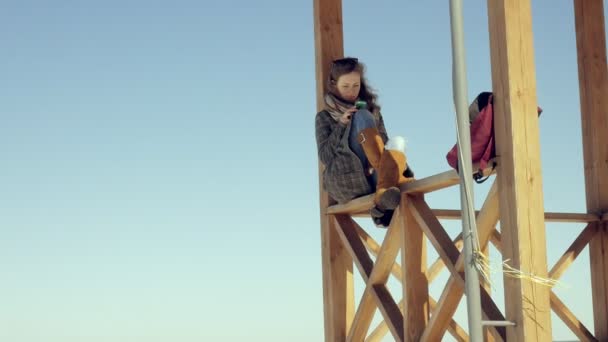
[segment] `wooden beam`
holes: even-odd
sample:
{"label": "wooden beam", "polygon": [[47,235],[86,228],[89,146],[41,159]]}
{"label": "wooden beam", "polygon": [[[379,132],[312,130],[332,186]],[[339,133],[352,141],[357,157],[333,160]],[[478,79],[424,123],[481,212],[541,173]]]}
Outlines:
{"label": "wooden beam", "polygon": [[343,47],[344,43],[343,36],[342,5],[342,0],[313,0],[314,20],[315,48],[316,82],[316,95],[317,111],[321,111],[324,107],[324,98],[326,91],[326,82],[329,75],[331,63],[335,59],[343,57],[344,51]]}
{"label": "wooden beam", "polygon": [[[353,221],[357,231],[363,242],[372,255],[377,256],[380,250],[380,246],[355,222]],[[366,340],[366,342],[380,341],[388,331],[388,327],[386,322],[382,321],[379,325],[369,336]],[[448,326],[448,331],[459,341],[466,341],[468,338],[461,327],[452,319],[451,319]],[[444,266],[444,262],[439,258],[427,272],[427,276],[429,283],[437,276],[439,272],[435,272],[431,273],[431,269],[439,269],[439,266]],[[398,263],[395,263],[392,268],[391,273],[397,280],[403,283],[404,279],[402,269]],[[430,310],[433,310],[437,303],[429,296],[429,303]],[[457,246],[462,244],[461,233],[455,238],[454,242]],[[403,300],[402,299],[398,305],[402,310],[403,306]]]}
{"label": "wooden beam", "polygon": [[[581,122],[583,141],[583,150],[587,205],[587,211],[591,213],[606,213],[608,209],[608,137],[606,133],[608,129],[608,96],[608,72],[606,50],[606,38],[603,0],[575,0],[574,4],[580,100],[581,106]],[[595,334],[598,340],[608,340],[608,281],[608,232],[605,224],[599,225],[599,231],[590,243],[590,257]]]}
{"label": "wooden beam", "polygon": [[497,250],[502,251],[502,246],[501,233],[496,230],[494,230],[490,238],[491,243],[494,245]]}
{"label": "wooden beam", "polygon": [[[483,326],[483,337],[484,341],[489,342],[499,341],[494,338],[492,331],[488,326]],[[480,274],[479,275],[479,279],[481,284],[490,295],[491,297],[491,285],[489,279],[487,279]],[[490,261],[490,252],[489,245],[486,241],[486,245],[481,249],[482,254],[487,258],[488,264]]]}
{"label": "wooden beam", "polygon": [[403,272],[403,285],[407,282],[407,286],[402,286],[404,303],[404,341],[411,341],[415,342],[420,341],[421,336],[425,329],[429,318],[429,304],[428,281],[426,274],[426,245],[423,233],[419,225],[413,216],[411,207],[408,203],[410,196],[402,194],[399,209],[403,224],[401,239],[401,252]]}
{"label": "wooden beam", "polygon": [[[582,341],[598,341],[589,331],[576,317],[559,298],[553,291],[550,291],[550,300],[551,308],[556,314],[577,336]],[[569,250],[572,250],[577,256],[580,252],[581,244],[584,239],[590,239],[593,237],[588,235],[594,232],[594,225],[589,225],[577,238],[570,247]],[[555,265],[551,273],[556,275],[555,280],[559,279],[559,278],[563,272],[564,256],[570,253],[566,252]],[[501,234],[496,231],[496,237],[499,243],[495,245],[498,251],[502,253],[500,244]],[[576,259],[576,256],[571,257]]]}
{"label": "wooden beam", "polygon": [[[374,239],[362,228],[357,224],[353,221],[357,232],[364,244],[367,249],[375,256],[379,253],[380,247]],[[445,266],[442,259],[438,258],[428,269],[426,274],[429,285],[435,279],[437,278],[441,271]],[[401,265],[396,262],[393,266],[392,274],[401,282]],[[460,250],[462,247],[463,242],[462,239],[462,234],[460,233],[453,241],[456,247]]]}
{"label": "wooden beam", "polygon": [[[514,268],[542,277],[547,277],[546,246],[538,119],[531,8],[531,0],[487,0],[488,9],[494,103],[494,126],[498,159],[497,174],[500,196],[500,217],[504,256]],[[507,327],[507,341],[551,341],[550,288],[537,283],[512,277],[504,277],[504,294],[507,320],[514,322],[515,326]]]}
{"label": "wooden beam", "polygon": [[[442,259],[438,258],[428,269],[427,272],[427,276],[428,282],[429,284],[433,282],[437,277],[443,269],[445,266]],[[463,245],[462,234],[463,233],[459,233],[453,241],[453,242],[455,246],[459,251],[462,250]]]}
{"label": "wooden beam", "polygon": [[[384,337],[389,330],[387,323],[383,320],[368,336],[364,342],[378,342],[382,341]],[[448,332],[459,342],[464,342],[469,340],[468,336],[465,330],[455,321],[451,318],[448,328]],[[438,303],[431,297],[429,297],[429,304],[430,310],[434,310]],[[403,299],[398,304],[399,309],[403,312]]]}
{"label": "wooden beam", "polygon": [[589,330],[585,327],[583,323],[579,321],[576,317],[558,297],[551,290],[550,296],[551,306],[553,310],[556,314],[581,341],[598,341]]}
{"label": "wooden beam", "polygon": [[396,341],[404,341],[404,317],[387,288],[385,284],[377,285],[372,286],[372,293],[378,305],[380,311],[384,318],[384,322],[387,323],[388,327]]}
{"label": "wooden beam", "polygon": [[571,245],[553,267],[549,273],[549,277],[552,279],[558,280],[562,275],[565,271],[568,268],[589,242],[595,235],[597,232],[597,225],[587,225]]}
{"label": "wooden beam", "polygon": [[[366,231],[355,222],[353,221],[355,225],[357,233],[361,239],[366,248],[373,256],[377,258],[381,248],[375,240],[365,232]],[[391,274],[396,277],[401,282],[401,267],[399,263],[395,262],[392,267]],[[367,284],[367,277],[366,282]]]}
{"label": "wooden beam", "polygon": [[357,231],[357,224],[348,215],[335,215],[336,224],[337,224],[336,228],[344,246],[348,250],[364,281],[366,284],[373,269],[373,262],[368,253]]}
{"label": "wooden beam", "polygon": [[[600,220],[600,217],[598,215],[589,213],[569,213],[549,212],[545,212],[544,216],[546,222],[578,223],[582,223],[595,222]],[[461,219],[461,210],[453,209],[433,209],[433,212],[438,219]],[[477,215],[480,211],[475,211]]]}
{"label": "wooden beam", "polygon": [[[442,173],[431,176],[406,183],[401,186],[402,193],[409,194],[422,194],[427,193],[459,184],[460,179],[458,173],[454,170],[450,170]],[[373,194],[364,196],[352,200],[347,203],[333,205],[327,209],[326,214],[343,214],[360,215],[367,212],[373,206]],[[495,171],[490,167],[488,167],[482,171],[484,175],[490,175]],[[474,170],[478,170],[478,165],[474,165]]]}
{"label": "wooden beam", "polygon": [[327,214],[349,214],[353,215],[355,214],[364,213],[369,216],[368,210],[373,206],[373,194],[371,194],[354,199],[346,203],[333,205],[327,209]]}
{"label": "wooden beam", "polygon": [[[459,276],[453,274],[448,281],[442,294],[438,302],[438,306],[432,313],[428,327],[424,333],[422,340],[434,341],[441,340],[447,326],[447,321],[453,316],[464,293],[464,283],[458,280]],[[499,214],[498,211],[498,193],[496,181],[490,189],[480,212],[476,218],[478,233],[478,238],[482,248],[486,246],[497,223]],[[462,271],[464,266],[464,256],[460,253],[455,264],[455,270],[459,275]],[[431,214],[427,214],[427,220],[432,220]],[[425,211],[424,205],[420,209],[420,211]],[[439,224],[437,220],[435,225]],[[431,210],[426,209],[427,212]]]}
{"label": "wooden beam", "polygon": [[373,293],[375,285],[385,285],[391,271],[397,255],[399,251],[402,225],[402,219],[399,211],[395,211],[393,218],[384,239],[373,269],[368,280],[360,303],[357,309],[349,332],[346,341],[363,341],[371,324],[376,306]]}
{"label": "wooden beam", "polygon": [[589,242],[591,274],[592,296],[594,319],[595,337],[601,341],[608,341],[608,313],[608,223],[604,222],[600,224],[596,224],[598,231],[593,239]]}
{"label": "wooden beam", "polygon": [[[321,228],[323,296],[325,340],[329,342],[344,340],[354,313],[354,285],[352,277],[353,263],[348,252],[342,244],[335,228],[335,221],[325,214],[328,206],[332,203],[321,182],[323,169],[323,164],[319,161],[320,224]],[[317,110],[320,111],[324,105],[325,82],[327,78],[331,61],[343,55],[342,5],[340,0],[314,0],[314,22]]]}
{"label": "wooden beam", "polygon": [[[444,261],[455,279],[453,291],[459,291],[461,296],[464,289],[464,272],[461,272],[458,267],[458,261],[461,257],[459,252],[451,242],[447,234],[438,220],[432,213],[426,202],[416,199],[412,199],[411,204],[412,204],[414,216],[418,222],[428,238]],[[480,284],[480,291],[482,308],[485,318],[491,320],[504,320],[504,317],[485,289]],[[445,325],[446,319],[444,318],[441,323],[434,328],[431,324],[436,313],[432,313],[431,320],[427,329],[423,335],[422,340],[434,340],[436,339],[427,337],[427,331],[435,333],[439,332],[439,336],[442,336],[445,331]],[[503,340],[505,339],[504,328],[500,327],[493,327],[493,330],[498,332]],[[462,268],[464,261],[463,257],[459,268]],[[480,229],[479,236],[481,237],[482,232]]]}
{"label": "wooden beam", "polygon": [[438,174],[410,182],[406,183],[401,186],[402,192],[411,193],[427,193],[459,184],[460,179],[458,173],[454,170],[450,170]]}

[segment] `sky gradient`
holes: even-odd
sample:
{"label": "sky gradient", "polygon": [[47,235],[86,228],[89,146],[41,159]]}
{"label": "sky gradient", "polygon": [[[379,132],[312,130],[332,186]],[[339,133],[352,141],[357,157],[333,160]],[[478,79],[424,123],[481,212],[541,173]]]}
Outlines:
{"label": "sky gradient", "polygon": [[[322,341],[323,321],[317,159],[314,135],[315,95],[315,62],[312,1],[100,1],[4,1],[0,2],[0,156],[2,163],[0,170],[0,340],[13,342],[298,341]],[[408,139],[408,158],[418,178],[449,170],[445,155],[456,139],[451,82],[451,57],[448,2],[434,2],[353,0],[344,2],[345,55],[357,56],[367,65],[370,84],[377,90],[389,135],[402,135]],[[539,122],[545,211],[585,212],[585,202],[573,2],[541,0],[532,2],[538,101],[544,112]],[[491,87],[487,10],[485,1],[465,1],[465,27],[469,99]],[[593,331],[588,252],[584,251],[562,278],[564,286],[554,290],[589,329]],[[551,267],[584,226],[575,224],[547,224],[548,261]],[[433,208],[459,208],[458,186],[426,197]],[[554,339],[572,339],[574,335],[553,315]],[[474,187],[477,208],[489,188],[489,182]],[[430,290],[437,299],[447,277],[445,271]],[[503,308],[501,277],[495,274],[497,303]],[[383,235],[367,219],[359,220],[378,240]],[[461,231],[459,222],[445,222],[450,235]],[[461,305],[456,318],[466,328],[466,314]],[[437,256],[429,245],[429,262]]]}

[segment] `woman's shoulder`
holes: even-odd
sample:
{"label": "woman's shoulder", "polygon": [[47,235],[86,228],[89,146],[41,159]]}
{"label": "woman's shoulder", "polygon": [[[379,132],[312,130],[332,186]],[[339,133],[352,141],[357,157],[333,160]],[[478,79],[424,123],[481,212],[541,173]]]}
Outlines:
{"label": "woman's shoulder", "polygon": [[318,111],[315,117],[317,121],[318,120],[326,121],[332,118],[330,114],[326,109],[321,109],[323,110]]}
{"label": "woman's shoulder", "polygon": [[328,113],[327,108],[326,110],[325,108],[317,112],[316,116],[329,115],[329,111]]}

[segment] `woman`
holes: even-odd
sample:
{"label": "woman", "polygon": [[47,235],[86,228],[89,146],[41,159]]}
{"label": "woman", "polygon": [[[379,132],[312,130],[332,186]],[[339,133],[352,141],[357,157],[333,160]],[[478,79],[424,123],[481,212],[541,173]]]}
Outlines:
{"label": "woman", "polygon": [[[389,140],[377,100],[377,96],[372,92],[367,83],[364,72],[364,65],[355,58],[344,58],[333,61],[327,85],[328,92],[325,96],[325,109],[317,114],[315,120],[316,138],[319,158],[325,166],[323,174],[323,186],[332,198],[341,204],[358,197],[374,193],[374,206],[370,212],[375,224],[384,227],[388,226],[394,210],[398,205],[401,197],[399,185],[413,179],[413,173],[407,167],[405,152],[405,140],[401,137],[395,137]],[[365,101],[366,107],[359,109],[355,108],[356,101]]]}

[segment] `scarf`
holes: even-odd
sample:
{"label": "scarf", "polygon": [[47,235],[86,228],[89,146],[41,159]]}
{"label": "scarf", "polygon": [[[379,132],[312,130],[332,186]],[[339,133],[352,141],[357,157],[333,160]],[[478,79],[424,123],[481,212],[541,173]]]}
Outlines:
{"label": "scarf", "polygon": [[331,117],[336,121],[339,121],[340,117],[343,115],[346,110],[353,107],[354,103],[347,102],[339,98],[332,93],[328,93],[325,97],[326,110],[330,113]]}

